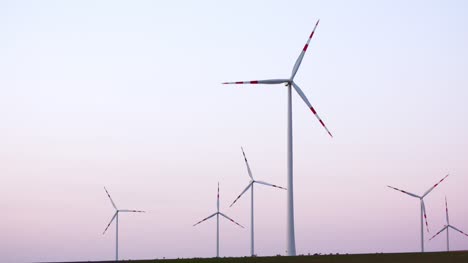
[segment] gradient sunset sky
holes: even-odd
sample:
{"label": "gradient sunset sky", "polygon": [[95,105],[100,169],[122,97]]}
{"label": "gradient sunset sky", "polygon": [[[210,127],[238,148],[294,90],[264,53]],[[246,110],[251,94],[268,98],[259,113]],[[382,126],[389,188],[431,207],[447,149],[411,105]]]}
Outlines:
{"label": "gradient sunset sky", "polygon": [[[120,259],[138,259],[192,257],[211,257],[215,255],[216,224],[214,219],[192,228],[195,222],[216,211],[216,182],[220,182],[221,210],[246,227],[242,229],[221,219],[220,256],[248,256],[250,246],[250,195],[246,194],[233,208],[228,207],[249,182],[240,147],[244,147],[255,178],[275,184],[286,186],[286,90],[285,86],[224,86],[223,81],[287,78],[317,19],[320,23],[295,79],[335,137],[330,138],[297,94],[293,95],[294,164],[296,239],[297,254],[319,253],[419,252],[419,201],[386,187],[391,185],[420,195],[449,172],[449,177],[425,198],[431,234],[426,234],[426,240],[445,224],[444,195],[448,198],[451,224],[468,232],[468,73],[468,1],[461,1],[200,1],[0,1],[0,212],[0,262],[113,260],[115,245],[115,226],[101,235],[114,211],[104,191],[105,185],[119,208],[147,210],[147,214],[122,214],[119,219]],[[286,254],[286,192],[258,185],[255,190],[256,219],[256,251],[259,256]],[[451,249],[468,250],[468,238],[452,231]],[[427,251],[445,250],[445,236],[426,242]]]}

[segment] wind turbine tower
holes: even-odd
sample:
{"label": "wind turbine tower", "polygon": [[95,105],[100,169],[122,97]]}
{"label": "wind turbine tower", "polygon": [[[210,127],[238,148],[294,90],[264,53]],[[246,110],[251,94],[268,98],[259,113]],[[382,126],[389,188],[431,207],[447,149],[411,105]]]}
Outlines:
{"label": "wind turbine tower", "polygon": [[193,225],[194,226],[195,226],[215,216],[216,216],[217,221],[216,244],[216,257],[219,258],[219,217],[220,215],[225,218],[237,225],[243,228],[245,228],[244,227],[220,211],[219,187],[219,183],[218,181],[218,185],[217,204],[217,212],[216,212],[209,216],[205,218]]}
{"label": "wind turbine tower", "polygon": [[421,236],[421,252],[424,252],[424,241],[423,220],[425,220],[426,228],[427,228],[427,232],[429,232],[429,227],[428,227],[426,211],[424,201],[424,197],[428,195],[432,190],[440,184],[443,180],[449,176],[448,174],[443,178],[439,181],[439,182],[435,184],[424,193],[423,195],[419,196],[415,194],[390,186],[388,186],[388,187],[401,192],[408,195],[419,199],[420,200],[421,218],[420,216]]}
{"label": "wind turbine tower", "polygon": [[231,207],[235,204],[238,199],[250,188],[251,192],[251,257],[255,256],[254,247],[254,185],[255,183],[272,187],[281,189],[285,190],[287,189],[273,184],[268,183],[263,181],[259,181],[254,179],[243,148],[241,148],[249,177],[250,177],[250,181],[246,188],[239,195],[233,202],[230,206]]}
{"label": "wind turbine tower", "polygon": [[122,212],[138,213],[142,213],[146,211],[135,210],[123,209],[118,209],[115,204],[110,195],[105,187],[104,188],[108,196],[111,203],[115,210],[115,212],[113,216],[105,229],[103,233],[104,234],[105,234],[107,230],[114,220],[115,218],[116,226],[116,252],[115,250],[116,256],[116,261],[118,261],[118,249],[119,245],[118,238],[118,225],[119,213]]}
{"label": "wind turbine tower", "polygon": [[294,82],[294,78],[296,75],[316,29],[320,21],[317,21],[314,28],[295,63],[293,67],[292,72],[289,78],[243,81],[229,82],[225,82],[222,84],[284,84],[287,88],[287,146],[287,254],[291,256],[296,255],[295,238],[294,213],[293,179],[293,145],[292,122],[292,90],[293,88],[312,112],[329,135],[332,137],[332,135],[311,104],[308,99],[298,85]]}
{"label": "wind turbine tower", "polygon": [[466,236],[468,236],[468,234],[467,234],[455,227],[451,225],[450,225],[449,221],[448,208],[447,202],[447,198],[445,196],[446,214],[446,220],[447,224],[439,231],[432,237],[428,240],[431,240],[445,230],[446,230],[446,238],[447,252],[451,251],[450,250],[449,245],[449,229],[451,228],[456,231]]}

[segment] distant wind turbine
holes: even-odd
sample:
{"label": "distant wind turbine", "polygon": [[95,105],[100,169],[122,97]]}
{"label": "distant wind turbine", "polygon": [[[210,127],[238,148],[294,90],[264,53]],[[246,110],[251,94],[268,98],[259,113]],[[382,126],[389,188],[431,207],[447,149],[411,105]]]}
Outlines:
{"label": "distant wind turbine", "polygon": [[235,224],[243,228],[245,228],[244,227],[226,215],[224,213],[220,212],[219,207],[220,206],[219,201],[219,181],[218,184],[217,203],[217,212],[216,212],[200,221],[193,225],[194,226],[195,226],[215,216],[216,216],[217,222],[217,231],[216,250],[216,257],[219,258],[219,215],[223,216],[224,217]]}
{"label": "distant wind turbine", "polygon": [[318,25],[319,21],[317,21],[314,28],[293,67],[290,78],[286,79],[278,79],[256,80],[248,81],[224,82],[223,84],[284,84],[288,87],[287,112],[288,110],[287,117],[287,251],[288,255],[292,256],[296,255],[295,239],[294,218],[293,184],[293,164],[292,119],[292,86],[302,99],[331,137],[332,135],[311,104],[308,99],[298,85],[294,82],[294,78],[300,66],[304,56],[308,48],[310,42]]}
{"label": "distant wind turbine", "polygon": [[390,186],[388,186],[388,187],[406,194],[416,198],[420,199],[421,215],[421,252],[424,252],[424,239],[423,222],[423,218],[424,218],[427,230],[428,233],[429,231],[425,206],[423,198],[429,194],[432,190],[440,184],[443,180],[449,176],[448,174],[437,183],[430,188],[421,196],[416,195],[412,193]]}
{"label": "distant wind turbine", "polygon": [[447,247],[447,251],[449,251],[449,228],[453,228],[452,229],[457,231],[466,236],[468,236],[468,234],[467,234],[455,227],[451,225],[450,225],[449,221],[448,208],[447,202],[447,198],[445,196],[446,214],[446,220],[447,224],[438,232],[432,237],[428,240],[431,240],[445,230],[446,230]]}
{"label": "distant wind turbine", "polygon": [[243,148],[241,147],[247,169],[248,174],[251,180],[247,186],[239,195],[233,202],[230,206],[234,205],[239,198],[250,188],[251,190],[251,256],[255,256],[254,249],[254,183],[262,184],[265,185],[269,186],[286,190],[287,189],[276,185],[275,185],[261,181],[255,180],[254,179]]}
{"label": "distant wind turbine", "polygon": [[118,220],[119,212],[134,212],[141,213],[146,211],[134,210],[122,209],[118,209],[112,199],[106,188],[104,187],[105,190],[109,198],[112,205],[115,209],[115,212],[109,223],[105,229],[103,233],[104,234],[112,223],[115,218],[116,222],[116,261],[118,261]]}

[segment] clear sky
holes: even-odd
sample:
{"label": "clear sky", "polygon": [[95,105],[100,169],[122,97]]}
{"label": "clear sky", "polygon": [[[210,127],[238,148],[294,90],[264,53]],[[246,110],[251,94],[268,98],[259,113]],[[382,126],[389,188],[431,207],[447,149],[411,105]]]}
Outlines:
{"label": "clear sky", "polygon": [[[222,210],[243,225],[249,226],[249,193],[232,208],[227,207],[249,182],[239,147],[244,147],[256,178],[286,186],[286,90],[284,86],[223,86],[220,82],[269,78],[287,78],[317,19],[322,19],[295,79],[335,136],[331,140],[298,96],[293,96],[296,240],[298,253],[361,253],[419,251],[419,200],[386,188],[387,183],[420,195],[447,173],[452,174],[425,199],[431,235],[444,225],[444,194],[448,197],[452,224],[467,232],[468,136],[468,2],[460,1],[240,1],[0,1],[0,212],[0,262],[101,260],[114,258],[114,228],[101,235],[114,211],[102,188],[106,186],[119,207],[146,210],[147,214],[123,214],[120,218],[120,258],[125,259],[149,258],[206,257],[215,256],[215,220],[209,221],[195,227],[191,225],[216,210],[216,184],[220,181]],[[284,191],[258,186],[256,190],[256,250],[258,255],[286,254],[286,196]],[[221,221],[221,256],[244,256],[249,254],[249,230]],[[468,239],[454,232],[451,237],[452,249],[468,249]],[[428,251],[444,250],[446,241],[442,237],[426,243]]]}

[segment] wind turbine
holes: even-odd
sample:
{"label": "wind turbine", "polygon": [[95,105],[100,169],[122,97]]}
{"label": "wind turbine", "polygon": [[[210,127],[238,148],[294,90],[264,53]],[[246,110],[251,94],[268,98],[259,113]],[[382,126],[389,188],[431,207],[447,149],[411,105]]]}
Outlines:
{"label": "wind turbine", "polygon": [[391,186],[388,186],[388,187],[406,194],[416,198],[420,198],[421,216],[421,252],[424,252],[424,239],[423,222],[423,218],[424,218],[427,230],[428,233],[429,231],[429,227],[428,227],[426,211],[424,201],[424,197],[426,196],[436,187],[447,177],[449,176],[448,174],[443,178],[439,181],[439,182],[435,184],[430,188],[421,196],[402,190],[399,189]]}
{"label": "wind turbine", "polygon": [[247,169],[248,174],[251,180],[247,186],[241,193],[233,202],[230,206],[231,207],[235,204],[238,199],[250,188],[251,190],[251,257],[255,256],[254,249],[254,183],[262,184],[265,185],[269,186],[286,190],[286,188],[285,188],[265,182],[256,180],[254,179],[243,148],[241,147]]}
{"label": "wind turbine", "polygon": [[141,213],[146,211],[134,210],[122,209],[118,209],[112,199],[106,188],[104,187],[105,190],[108,196],[113,207],[115,208],[115,212],[109,223],[105,229],[103,233],[103,235],[105,234],[107,230],[114,220],[115,218],[116,222],[116,261],[118,261],[118,220],[119,212],[134,212]]}
{"label": "wind turbine", "polygon": [[219,258],[219,217],[220,215],[224,217],[235,224],[243,228],[245,228],[243,226],[236,222],[232,219],[223,213],[219,211],[219,181],[218,184],[217,203],[217,212],[216,212],[200,221],[193,225],[194,226],[195,226],[215,216],[216,216],[217,222],[217,231],[216,238],[217,236],[216,249],[216,257]]}
{"label": "wind turbine", "polygon": [[447,253],[449,250],[449,228],[453,228],[452,229],[457,231],[465,235],[466,236],[468,236],[468,234],[467,234],[462,231],[451,225],[450,226],[448,212],[447,198],[445,196],[446,214],[446,218],[447,224],[438,232],[432,237],[428,240],[431,240],[437,236],[438,235],[445,230],[446,230],[447,246]]}
{"label": "wind turbine", "polygon": [[287,110],[288,111],[287,116],[287,251],[288,255],[292,256],[296,255],[295,240],[294,217],[293,185],[293,167],[292,118],[292,86],[302,99],[331,137],[334,137],[332,135],[311,104],[299,86],[294,82],[294,78],[300,66],[316,28],[318,26],[319,20],[316,23],[314,28],[293,67],[291,76],[287,79],[278,79],[256,80],[248,81],[224,82],[223,84],[284,84],[288,87]]}

